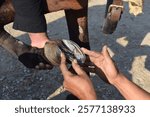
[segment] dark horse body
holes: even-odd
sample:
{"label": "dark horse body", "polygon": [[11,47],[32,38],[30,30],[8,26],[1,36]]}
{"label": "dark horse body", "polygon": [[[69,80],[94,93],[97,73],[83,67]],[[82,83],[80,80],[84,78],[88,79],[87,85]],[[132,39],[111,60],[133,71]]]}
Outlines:
{"label": "dark horse body", "polygon": [[[61,10],[65,10],[65,13],[68,27],[70,39],[77,43],[80,46],[90,49],[89,43],[88,30],[87,19],[88,21],[88,15],[87,11],[88,7],[88,0],[43,0],[43,1],[45,5],[45,13],[49,13],[55,11]],[[4,25],[9,24],[7,23],[13,22],[15,13],[15,11],[12,4],[12,0],[1,0],[0,3],[0,45],[7,49],[8,50],[12,53],[18,56],[19,56],[25,52],[32,51],[31,53],[35,53],[35,50],[32,48],[24,44],[25,45],[20,45],[20,43],[18,43],[18,40],[16,40],[8,33],[4,30]],[[114,1],[112,0],[108,0],[107,6],[106,9],[108,9],[108,5],[109,5]],[[117,0],[120,1],[122,0]]]}

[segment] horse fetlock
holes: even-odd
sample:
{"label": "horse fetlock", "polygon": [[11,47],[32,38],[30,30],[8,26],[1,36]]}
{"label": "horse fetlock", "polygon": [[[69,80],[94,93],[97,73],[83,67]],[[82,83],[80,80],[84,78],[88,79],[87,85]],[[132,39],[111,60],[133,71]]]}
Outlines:
{"label": "horse fetlock", "polygon": [[122,12],[122,8],[118,7],[120,8],[113,8],[112,7],[111,12],[108,13],[104,21],[102,28],[102,32],[106,34],[112,34],[116,29],[118,23],[121,18]]}

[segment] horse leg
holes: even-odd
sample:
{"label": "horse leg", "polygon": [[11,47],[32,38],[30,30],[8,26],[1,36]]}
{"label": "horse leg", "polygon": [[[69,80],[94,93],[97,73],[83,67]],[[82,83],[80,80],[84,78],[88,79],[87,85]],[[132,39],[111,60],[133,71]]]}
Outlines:
{"label": "horse leg", "polygon": [[[67,22],[68,26],[70,39],[77,43],[80,47],[84,47],[88,49],[90,49],[89,39],[88,32],[88,25],[87,16],[88,18],[87,13],[88,15],[87,11],[87,7],[84,8],[80,10],[67,10],[65,11],[66,15]],[[90,70],[90,68],[88,68],[92,65],[94,67],[91,63],[87,55],[87,59],[83,67],[83,69],[87,72],[85,73],[89,74],[89,72],[96,73],[100,78],[106,82],[107,82],[106,79],[105,75],[101,72],[103,71],[98,70],[95,68],[95,70]],[[75,70],[74,72],[73,68],[68,69],[73,73],[75,73]]]}
{"label": "horse leg", "polygon": [[[16,39],[7,32],[4,29],[4,25],[5,25],[13,21],[14,17],[14,12],[15,14],[13,7],[11,3],[11,1],[5,1],[0,4],[0,45],[13,55],[17,57],[19,61],[25,65],[26,67],[31,68],[35,68],[37,65],[41,68],[39,65],[39,63],[43,63],[44,65],[46,64],[50,64],[44,57],[43,50],[41,49],[35,48],[28,45]],[[53,68],[49,65],[47,65],[47,68]],[[45,69],[44,67],[43,69]]]}
{"label": "horse leg", "polygon": [[0,46],[7,50],[10,53],[14,56],[17,57],[20,62],[28,68],[46,69],[52,69],[52,65],[51,64],[46,58],[44,54],[44,49],[41,49],[29,46],[22,42],[16,39],[8,33],[1,27],[0,30]]}
{"label": "horse leg", "polygon": [[[70,40],[71,40],[78,44],[80,47],[84,47],[85,48],[90,49],[89,39],[88,32],[88,9],[87,11],[88,5],[85,5],[87,6],[82,9],[78,10],[65,10],[65,12],[67,23],[68,29]],[[69,69],[72,73],[76,73],[75,72],[72,67]],[[85,63],[86,64],[90,63],[89,62],[88,56],[87,59]]]}
{"label": "horse leg", "polygon": [[107,0],[105,12],[105,18],[106,18],[108,11],[109,6],[113,3],[113,0]]}
{"label": "horse leg", "polygon": [[88,20],[87,16],[88,18],[87,13],[87,6],[82,9],[78,10],[65,10],[65,12],[67,23],[69,35],[70,39],[75,42],[81,47],[86,47],[84,48],[90,49],[89,39],[88,32],[88,25],[87,20]]}
{"label": "horse leg", "polygon": [[123,12],[123,4],[122,0],[107,0],[107,3],[105,13],[105,19],[102,29],[103,33],[107,34],[111,34],[115,31],[119,20],[120,20],[122,12]]}

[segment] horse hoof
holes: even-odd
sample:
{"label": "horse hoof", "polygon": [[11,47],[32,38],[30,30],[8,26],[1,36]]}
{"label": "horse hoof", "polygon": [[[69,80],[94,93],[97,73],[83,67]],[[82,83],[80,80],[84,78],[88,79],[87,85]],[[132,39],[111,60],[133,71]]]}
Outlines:
{"label": "horse hoof", "polygon": [[104,21],[102,28],[102,32],[105,34],[112,34],[116,29],[118,22],[121,18],[121,17],[123,10],[123,6],[116,6],[112,4],[112,6],[111,4],[109,9],[111,10],[107,13],[107,15]]}
{"label": "horse hoof", "polygon": [[85,62],[86,58],[85,54],[82,52],[80,48],[75,42],[68,40],[62,39],[64,40],[59,40],[52,42],[47,42],[45,45],[44,49],[44,53],[46,57],[52,64],[56,66],[56,65],[60,65],[61,59],[60,55],[62,51],[64,53],[68,62],[72,62],[74,58],[75,59],[77,60],[79,64],[83,64]]}
{"label": "horse hoof", "polygon": [[102,32],[105,34],[112,34],[116,29],[118,22],[114,22],[107,18],[106,18],[102,27]]}

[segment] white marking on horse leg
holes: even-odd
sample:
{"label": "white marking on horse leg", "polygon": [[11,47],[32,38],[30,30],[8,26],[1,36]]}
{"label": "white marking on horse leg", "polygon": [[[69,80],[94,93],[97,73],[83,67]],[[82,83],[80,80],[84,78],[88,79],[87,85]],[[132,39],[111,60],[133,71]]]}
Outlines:
{"label": "white marking on horse leg", "polygon": [[84,32],[82,27],[80,25],[79,27],[79,33],[83,34]]}

